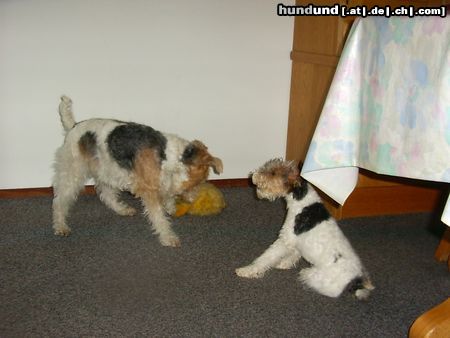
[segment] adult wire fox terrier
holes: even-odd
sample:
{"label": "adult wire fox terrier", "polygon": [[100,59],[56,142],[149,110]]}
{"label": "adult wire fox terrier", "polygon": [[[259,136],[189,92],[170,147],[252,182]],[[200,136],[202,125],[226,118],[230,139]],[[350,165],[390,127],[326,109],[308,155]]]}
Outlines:
{"label": "adult wire fox terrier", "polygon": [[137,211],[118,199],[119,191],[128,191],[142,200],[145,211],[154,231],[159,237],[160,243],[165,246],[180,246],[179,238],[172,229],[167,214],[175,213],[175,197],[182,195],[184,199],[190,200],[194,198],[197,186],[208,178],[210,166],[217,175],[223,171],[223,165],[220,159],[211,155],[204,144],[197,140],[191,142],[172,134],[162,133],[148,126],[130,122],[125,122],[109,119],[90,119],[76,123],[72,111],[72,100],[62,95],[59,110],[62,124],[66,132],[64,143],[56,152],[55,163],[53,213],[53,226],[55,234],[65,236],[70,235],[70,229],[66,222],[69,210],[88,178],[94,178],[96,191],[103,202],[120,215],[134,215]]}
{"label": "adult wire fox terrier", "polygon": [[265,272],[271,268],[286,269],[293,268],[302,256],[311,266],[300,271],[300,280],[321,294],[331,297],[338,297],[346,288],[359,299],[364,299],[368,297],[373,287],[368,275],[355,251],[334,220],[327,211],[313,187],[300,178],[299,169],[291,162],[287,162],[280,159],[274,159],[267,162],[252,174],[252,181],[256,185],[258,198],[264,198],[272,201],[283,196],[287,203],[287,214],[277,240],[259,257],[253,261],[250,265],[236,269],[236,274],[241,277],[252,278],[258,278],[263,276]]}

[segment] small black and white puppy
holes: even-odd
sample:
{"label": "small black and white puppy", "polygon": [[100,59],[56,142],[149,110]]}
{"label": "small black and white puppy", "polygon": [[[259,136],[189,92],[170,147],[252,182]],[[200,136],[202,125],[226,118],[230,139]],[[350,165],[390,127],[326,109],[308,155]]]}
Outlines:
{"label": "small black and white puppy", "polygon": [[288,269],[293,268],[302,257],[312,265],[300,271],[300,280],[320,294],[331,297],[338,297],[346,288],[359,299],[366,299],[374,288],[364,267],[359,258],[335,221],[328,212],[314,188],[301,178],[297,167],[294,163],[285,161],[281,159],[274,159],[267,162],[252,174],[252,180],[257,188],[257,197],[274,201],[277,198],[284,197],[287,203],[287,215],[277,240],[259,257],[254,260],[250,265],[236,269],[236,274],[241,277],[252,278],[261,278],[269,268]]}

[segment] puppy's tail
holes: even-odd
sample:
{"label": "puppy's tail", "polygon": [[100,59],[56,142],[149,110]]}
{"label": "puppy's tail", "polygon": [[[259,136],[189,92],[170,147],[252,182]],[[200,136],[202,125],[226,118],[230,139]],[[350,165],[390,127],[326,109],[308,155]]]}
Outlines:
{"label": "puppy's tail", "polygon": [[373,289],[375,288],[372,283],[368,276],[364,276],[362,277],[356,278],[349,284],[348,289],[358,300],[366,300],[370,295]]}
{"label": "puppy's tail", "polygon": [[313,289],[322,294],[329,297],[339,297],[344,290],[348,291],[359,300],[363,300],[367,299],[374,288],[368,276],[364,273],[355,273],[355,271],[344,270],[349,267],[347,262],[346,264],[342,258],[341,260],[344,264],[334,264],[323,267],[312,266],[312,267],[302,269],[300,272],[300,280]]}
{"label": "puppy's tail", "polygon": [[61,121],[65,131],[67,131],[73,128],[76,123],[74,119],[74,118],[72,110],[72,101],[69,97],[65,96],[61,96],[61,101],[59,107],[59,113]]}

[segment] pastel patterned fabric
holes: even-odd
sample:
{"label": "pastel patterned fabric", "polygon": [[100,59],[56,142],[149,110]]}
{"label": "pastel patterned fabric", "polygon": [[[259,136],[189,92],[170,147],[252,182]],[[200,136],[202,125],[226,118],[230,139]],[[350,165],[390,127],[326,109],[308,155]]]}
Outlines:
{"label": "pastel patterned fabric", "polygon": [[[382,174],[450,183],[450,17],[390,17],[367,17],[356,21],[350,32],[340,60],[302,170],[302,176],[328,194],[342,205],[356,185],[358,166]],[[450,201],[448,201],[444,221],[450,224]]]}

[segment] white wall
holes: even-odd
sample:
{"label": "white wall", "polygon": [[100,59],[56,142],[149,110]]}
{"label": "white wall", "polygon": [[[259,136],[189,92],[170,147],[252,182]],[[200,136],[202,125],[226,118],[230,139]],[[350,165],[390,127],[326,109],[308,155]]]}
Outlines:
{"label": "white wall", "polygon": [[225,172],[220,176],[211,175],[211,179],[247,177],[249,171],[271,157],[284,156],[286,138],[290,77],[290,53],[292,42],[293,20],[276,16],[276,0],[46,0],[0,0],[0,189],[51,186],[53,153],[63,140],[57,109],[61,93],[72,97],[77,120],[93,117],[110,117],[144,123],[163,131],[176,133],[188,139],[198,138],[206,143],[214,155],[223,158]]}

